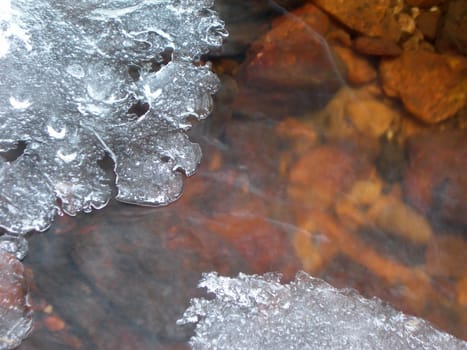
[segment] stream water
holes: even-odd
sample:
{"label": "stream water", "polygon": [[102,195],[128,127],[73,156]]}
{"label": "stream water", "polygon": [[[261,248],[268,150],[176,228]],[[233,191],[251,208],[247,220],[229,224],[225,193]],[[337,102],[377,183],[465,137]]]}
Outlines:
{"label": "stream water", "polygon": [[[342,59],[354,53],[344,43],[356,33],[344,29],[326,37],[329,43],[339,43],[338,48],[320,39],[320,21],[312,31],[309,26],[294,35],[294,21],[319,15],[298,15],[273,2],[257,1],[218,1],[216,5],[231,34],[223,49],[208,56],[223,85],[216,96],[214,114],[195,126],[189,135],[202,147],[203,159],[196,173],[185,181],[183,197],[171,205],[158,208],[140,207],[113,202],[103,210],[75,217],[59,216],[50,230],[29,236],[29,254],[24,261],[31,284],[32,303],[35,311],[35,327],[30,337],[20,346],[20,350],[47,349],[188,349],[187,342],[194,329],[175,325],[192,298],[203,294],[195,288],[202,272],[215,271],[224,275],[280,271],[288,282],[301,269],[337,287],[351,287],[368,297],[377,296],[402,311],[427,319],[440,329],[467,340],[467,309],[466,174],[467,154],[465,112],[439,124],[424,124],[412,117],[400,100],[386,96],[381,87],[380,57],[366,55],[367,66]],[[357,78],[349,76],[349,69]]]}

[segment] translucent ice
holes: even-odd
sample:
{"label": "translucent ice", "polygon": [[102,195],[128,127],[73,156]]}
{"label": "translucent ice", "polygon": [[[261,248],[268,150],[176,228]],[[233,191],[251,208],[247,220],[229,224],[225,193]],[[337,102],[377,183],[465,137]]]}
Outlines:
{"label": "translucent ice", "polygon": [[290,284],[280,284],[280,274],[268,274],[263,276],[239,274],[237,278],[220,277],[215,273],[204,274],[199,286],[214,294],[214,299],[195,298],[178,324],[197,323],[195,333],[190,342],[192,349],[215,349],[284,350],[326,349],[339,350],[412,349],[467,350],[467,343],[437,330],[424,320],[398,312],[378,299],[365,299],[353,290],[338,290],[323,281],[300,272]]}
{"label": "translucent ice", "polygon": [[101,160],[106,156],[112,157],[119,200],[144,205],[164,205],[178,198],[182,189],[183,175],[193,174],[202,154],[199,145],[190,142],[184,131],[190,128],[189,117],[201,119],[208,115],[212,107],[211,95],[218,89],[218,79],[207,66],[200,63],[200,56],[211,48],[220,46],[225,35],[224,24],[211,9],[214,0],[0,0],[0,227],[15,233],[47,229],[56,214],[63,212],[72,215],[104,207],[109,200],[114,177],[103,169]]}

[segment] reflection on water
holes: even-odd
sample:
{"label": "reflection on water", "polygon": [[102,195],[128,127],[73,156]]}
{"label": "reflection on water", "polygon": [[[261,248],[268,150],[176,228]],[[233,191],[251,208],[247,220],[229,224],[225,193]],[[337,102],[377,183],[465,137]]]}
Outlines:
{"label": "reflection on water", "polygon": [[[222,52],[210,57],[223,83],[213,116],[193,129],[192,136],[200,143],[205,157],[196,175],[186,181],[183,198],[166,208],[142,208],[116,203],[93,215],[60,218],[51,231],[31,236],[29,256],[25,261],[31,277],[37,329],[20,349],[184,349],[192,330],[174,325],[192,298],[201,292],[195,289],[201,272],[214,270],[227,275],[281,271],[288,280],[302,269],[339,287],[354,287],[366,296],[378,296],[400,310],[428,319],[441,329],[467,340],[466,204],[467,178],[464,172],[467,161],[467,140],[465,126],[466,59],[461,32],[455,42],[449,13],[463,1],[450,1],[440,7],[391,7],[393,17],[376,11],[359,16],[348,16],[356,8],[328,9],[334,20],[311,5],[280,15],[278,5],[261,1],[218,1],[218,6],[229,25],[231,36]],[[283,6],[302,1],[280,1]]]}

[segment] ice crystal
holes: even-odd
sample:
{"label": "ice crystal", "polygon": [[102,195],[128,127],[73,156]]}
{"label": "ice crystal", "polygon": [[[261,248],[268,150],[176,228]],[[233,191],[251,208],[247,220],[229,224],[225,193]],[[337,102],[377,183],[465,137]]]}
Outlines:
{"label": "ice crystal", "polygon": [[236,278],[220,277],[215,273],[204,274],[199,286],[214,294],[214,299],[194,298],[178,324],[197,323],[195,333],[190,342],[192,349],[222,349],[275,350],[290,349],[375,350],[414,349],[437,350],[447,349],[458,350],[467,350],[467,343],[437,330],[424,320],[398,312],[378,299],[365,299],[353,290],[338,290],[321,280],[310,276],[303,272],[299,272],[295,280],[288,284],[280,284],[280,274],[270,274],[262,276],[241,274]]}
{"label": "ice crystal", "polygon": [[182,189],[183,175],[193,175],[201,156],[200,147],[190,141],[185,133],[190,127],[189,118],[205,119],[212,107],[212,95],[218,87],[218,80],[208,65],[200,63],[200,56],[211,48],[220,46],[225,33],[223,22],[211,8],[213,0],[20,0],[0,0],[0,227],[15,233],[47,229],[56,214],[64,212],[71,215],[104,207],[111,197],[113,176],[103,169],[101,160],[107,155],[113,160],[118,200],[143,205],[164,205],[178,198]]}

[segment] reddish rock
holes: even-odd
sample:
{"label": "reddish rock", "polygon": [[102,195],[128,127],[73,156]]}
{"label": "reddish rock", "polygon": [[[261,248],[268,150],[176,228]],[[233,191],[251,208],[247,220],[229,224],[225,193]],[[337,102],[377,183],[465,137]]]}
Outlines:
{"label": "reddish rock", "polygon": [[245,74],[246,84],[268,89],[288,87],[310,88],[324,85],[335,85],[340,83],[336,74],[334,60],[324,39],[324,35],[328,29],[330,23],[328,17],[315,6],[308,4],[300,9],[280,18],[273,23],[273,28],[252,46],[252,50],[246,66]]}
{"label": "reddish rock", "polygon": [[436,221],[448,222],[460,225],[467,225],[467,175],[465,171],[467,167],[467,132],[463,130],[425,134],[419,135],[410,140],[408,146],[408,153],[409,163],[404,178],[403,184],[406,200],[413,206],[424,214],[430,213],[430,218]]}
{"label": "reddish rock", "polygon": [[344,64],[346,72],[347,79],[350,83],[357,84],[364,84],[375,80],[377,75],[376,71],[367,59],[355,53],[351,50],[344,47],[336,46],[332,48],[334,52],[337,56]]}
{"label": "reddish rock", "polygon": [[400,98],[409,112],[413,114],[417,119],[427,123],[437,123],[453,116],[464,107],[467,96],[467,62],[465,58],[440,55],[425,51],[406,51],[400,57],[393,59],[386,59],[381,62],[380,67],[383,89],[388,96]]}
{"label": "reddish rock", "polygon": [[313,0],[314,3],[333,16],[346,26],[362,34],[372,37],[385,37],[397,41],[400,36],[400,29],[395,19],[392,14],[390,0],[349,0],[343,1]]}
{"label": "reddish rock", "polygon": [[269,223],[267,219],[262,216],[255,215],[255,207],[250,205],[244,212],[240,211],[236,213],[227,214],[219,214],[205,222],[207,228],[216,235],[222,238],[242,256],[251,268],[254,273],[262,273],[280,270],[289,277],[293,276],[294,272],[301,266],[294,255],[294,251],[288,234]]}
{"label": "reddish rock", "polygon": [[21,262],[13,255],[6,252],[0,248],[0,349],[11,349],[19,345],[22,340],[28,335],[32,327],[32,311],[28,302],[27,291],[27,286],[25,282],[24,272],[24,268]]}
{"label": "reddish rock", "polygon": [[436,44],[437,49],[442,52],[453,52],[467,55],[467,1],[463,0],[453,0],[449,2],[448,9],[444,20],[444,24]]}
{"label": "reddish rock", "polygon": [[356,51],[365,54],[375,56],[399,56],[402,52],[401,48],[393,41],[382,38],[373,38],[364,36],[360,36],[355,39],[353,44]]}

